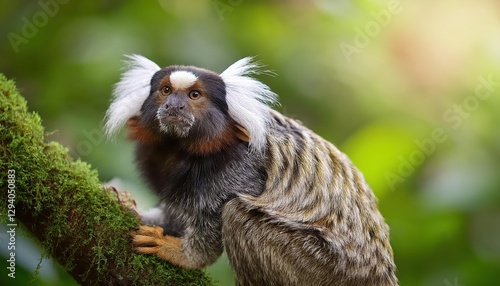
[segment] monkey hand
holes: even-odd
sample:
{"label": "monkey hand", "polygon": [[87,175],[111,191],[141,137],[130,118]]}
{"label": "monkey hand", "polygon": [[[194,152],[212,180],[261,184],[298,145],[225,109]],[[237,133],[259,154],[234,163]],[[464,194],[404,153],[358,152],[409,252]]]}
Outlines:
{"label": "monkey hand", "polygon": [[135,200],[131,194],[127,191],[121,191],[123,192],[118,191],[115,187],[111,186],[108,186],[109,189],[116,194],[117,197],[120,204],[126,208],[131,211],[138,217],[140,217],[139,213],[137,209],[137,205]]}
{"label": "monkey hand", "polygon": [[186,268],[192,268],[189,263],[183,250],[180,238],[163,234],[163,228],[159,226],[153,226],[141,225],[137,231],[132,232],[132,240],[135,251],[141,254],[155,254],[160,258],[168,261],[176,265]]}

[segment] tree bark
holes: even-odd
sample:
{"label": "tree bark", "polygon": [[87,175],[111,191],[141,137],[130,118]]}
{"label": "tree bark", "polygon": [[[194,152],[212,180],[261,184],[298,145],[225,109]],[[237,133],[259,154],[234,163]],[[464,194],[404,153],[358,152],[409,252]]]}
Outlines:
{"label": "tree bark", "polygon": [[181,269],[153,256],[138,255],[132,250],[129,232],[139,225],[139,219],[119,202],[116,194],[106,188],[99,182],[97,174],[88,164],[79,160],[75,161],[69,156],[66,149],[56,142],[46,142],[41,120],[37,114],[28,112],[25,99],[20,96],[13,81],[8,81],[4,75],[0,75],[0,184],[4,199],[0,204],[2,219],[10,227],[23,226],[39,241],[45,252],[55,258],[81,285],[213,285],[212,281],[204,272]]}

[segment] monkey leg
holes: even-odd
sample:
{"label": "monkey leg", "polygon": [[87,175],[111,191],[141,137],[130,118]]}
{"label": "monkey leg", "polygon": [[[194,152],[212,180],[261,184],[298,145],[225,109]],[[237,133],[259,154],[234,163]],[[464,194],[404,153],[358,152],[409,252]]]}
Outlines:
{"label": "monkey leg", "polygon": [[175,237],[163,234],[163,228],[159,226],[151,226],[141,225],[138,230],[132,233],[134,247],[137,252],[143,254],[154,254],[164,260],[166,260],[176,265],[186,268],[192,268],[187,260],[185,253],[184,253],[180,238]]}

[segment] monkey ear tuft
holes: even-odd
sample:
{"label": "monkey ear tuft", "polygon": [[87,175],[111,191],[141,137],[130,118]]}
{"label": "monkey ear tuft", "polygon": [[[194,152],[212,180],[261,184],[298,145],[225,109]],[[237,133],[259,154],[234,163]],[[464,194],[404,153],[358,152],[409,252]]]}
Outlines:
{"label": "monkey ear tuft", "polygon": [[130,118],[134,116],[139,115],[142,105],[149,95],[151,87],[151,80],[153,76],[160,68],[157,64],[142,56],[134,54],[135,55],[126,55],[128,60],[125,61],[127,65],[127,69],[122,75],[120,80],[115,86],[113,93],[113,99],[107,111],[105,119],[105,132],[107,136],[111,136],[119,130],[126,122]]}
{"label": "monkey ear tuft", "polygon": [[252,75],[259,74],[263,72],[258,64],[254,63],[252,57],[246,57],[233,64],[220,74],[226,86],[226,99],[228,106],[230,116],[247,131],[249,138],[249,144],[252,150],[262,151],[266,143],[266,137],[269,124],[272,118],[269,105],[273,104],[277,102],[277,95],[271,91],[269,87],[252,77]]}

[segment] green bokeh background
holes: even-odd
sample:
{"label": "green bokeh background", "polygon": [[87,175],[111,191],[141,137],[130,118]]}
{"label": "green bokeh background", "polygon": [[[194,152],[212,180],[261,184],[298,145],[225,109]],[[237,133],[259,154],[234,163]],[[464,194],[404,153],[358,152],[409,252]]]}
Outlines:
{"label": "green bokeh background", "polygon": [[[0,2],[0,72],[15,80],[31,110],[40,113],[47,131],[56,131],[48,137],[67,146],[72,155],[92,164],[104,181],[120,178],[113,183],[131,191],[137,199],[140,209],[146,209],[156,202],[139,178],[133,163],[133,146],[120,133],[114,142],[104,140],[102,132],[103,119],[113,86],[119,79],[124,54],[139,53],[164,66],[175,64],[195,65],[220,72],[239,58],[253,55],[277,75],[258,77],[280,95],[281,106],[275,107],[286,115],[296,118],[347,153],[364,174],[379,199],[380,209],[391,228],[391,239],[401,285],[436,285],[455,286],[500,285],[500,2],[493,0],[432,1],[360,0],[257,1],[243,0],[208,1],[162,0],[152,1],[76,1],[64,0],[17,1],[9,0]],[[4,265],[7,255],[6,227],[2,225],[0,239],[1,270],[0,285],[72,285],[76,283],[55,262],[45,258],[29,235],[19,230],[16,280],[8,277]],[[232,273],[224,257],[207,270],[223,285],[233,285]],[[33,274],[40,261],[41,268],[37,277]]]}

